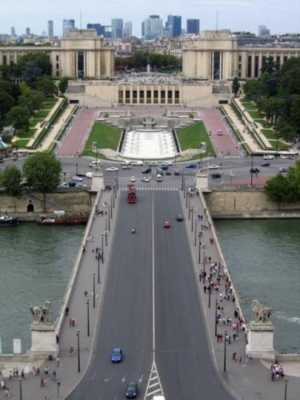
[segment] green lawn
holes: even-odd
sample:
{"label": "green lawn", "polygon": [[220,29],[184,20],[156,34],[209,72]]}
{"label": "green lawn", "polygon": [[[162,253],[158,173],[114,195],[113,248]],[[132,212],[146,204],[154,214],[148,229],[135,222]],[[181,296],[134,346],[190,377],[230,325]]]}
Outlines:
{"label": "green lawn", "polygon": [[23,148],[26,147],[26,146],[28,143],[30,139],[28,138],[23,138],[21,139],[20,139],[15,142],[14,141],[14,146],[19,149],[19,148]]}
{"label": "green lawn", "polygon": [[26,131],[19,131],[17,132],[17,136],[23,139],[26,138],[30,138],[35,134],[36,130],[37,129],[31,128],[30,128]]}
{"label": "green lawn", "polygon": [[242,100],[241,102],[246,109],[247,111],[251,111],[255,110],[253,111],[257,110],[256,104],[254,102],[250,101]]}
{"label": "green lawn", "polygon": [[96,143],[97,148],[102,149],[108,149],[117,150],[118,145],[120,140],[121,132],[118,128],[105,124],[99,122],[95,122],[93,128],[87,141],[82,155],[92,156],[96,155],[93,149],[93,143]]}
{"label": "green lawn", "polygon": [[39,119],[42,120],[46,118],[49,113],[51,109],[51,108],[49,109],[41,109],[35,113],[33,118]]}
{"label": "green lawn", "polygon": [[[215,152],[205,126],[203,122],[198,122],[188,127],[183,128],[177,131],[177,137],[180,144],[181,150],[192,149],[199,149],[201,144],[201,143],[205,142],[207,147],[206,153],[203,153],[203,157],[215,155]],[[196,157],[199,158],[199,156]]]}

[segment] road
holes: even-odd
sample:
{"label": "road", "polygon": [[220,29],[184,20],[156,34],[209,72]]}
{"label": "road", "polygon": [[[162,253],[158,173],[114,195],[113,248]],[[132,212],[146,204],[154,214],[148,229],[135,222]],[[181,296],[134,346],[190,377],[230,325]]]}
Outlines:
{"label": "road", "polygon": [[[176,214],[182,211],[179,195],[177,191],[140,191],[137,205],[127,205],[125,192],[122,192],[121,201],[105,293],[101,321],[96,333],[96,342],[92,360],[86,375],[68,400],[100,399],[121,399],[124,395],[126,385],[130,380],[139,382],[140,398],[143,398],[152,363],[155,358],[166,398],[182,400],[206,398],[225,400],[232,399],[222,385],[213,363],[206,331],[205,321],[201,309],[185,225],[175,221]],[[111,365],[110,354],[113,346],[121,346],[125,354],[125,361],[118,365]],[[169,230],[163,229],[163,223],[166,218],[171,221],[173,227]],[[135,235],[130,233],[131,226],[135,226],[137,231]]]}

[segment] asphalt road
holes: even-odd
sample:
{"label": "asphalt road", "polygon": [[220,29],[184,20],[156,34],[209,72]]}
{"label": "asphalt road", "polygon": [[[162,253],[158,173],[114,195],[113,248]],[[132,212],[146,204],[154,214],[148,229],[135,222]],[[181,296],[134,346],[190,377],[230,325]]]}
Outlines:
{"label": "asphalt road", "polygon": [[[232,399],[223,387],[216,371],[211,357],[204,319],[201,309],[185,225],[175,221],[177,213],[183,213],[178,192],[140,191],[137,205],[127,205],[126,200],[126,192],[122,193],[108,276],[105,291],[102,315],[96,334],[95,348],[90,366],[85,376],[75,391],[69,396],[69,400],[106,399],[116,400],[124,397],[127,382],[138,381],[140,392],[139,398],[143,399],[154,355],[166,398],[170,400],[210,399],[227,400]],[[125,358],[121,364],[113,365],[110,361],[111,348],[118,345],[124,350]],[[171,230],[163,229],[164,219],[170,219],[172,226]],[[130,234],[131,226],[136,226],[136,234]]]}

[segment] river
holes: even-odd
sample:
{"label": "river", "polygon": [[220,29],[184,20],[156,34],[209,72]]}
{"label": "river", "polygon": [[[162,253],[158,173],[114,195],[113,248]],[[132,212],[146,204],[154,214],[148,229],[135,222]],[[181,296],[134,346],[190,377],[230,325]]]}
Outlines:
{"label": "river", "polygon": [[2,342],[2,353],[12,352],[12,338],[18,338],[22,339],[22,353],[31,347],[30,325],[32,320],[30,310],[30,305],[40,305],[49,299],[53,304],[54,317],[57,317],[59,310],[84,231],[84,226],[44,226],[33,224],[22,224],[16,227],[0,228],[0,269],[1,273],[0,286],[0,298],[1,302],[0,313],[0,335]]}
{"label": "river", "polygon": [[300,266],[299,262],[300,256],[300,224],[298,220],[234,220],[230,221],[216,221],[215,226],[226,261],[236,288],[240,294],[241,304],[247,319],[251,319],[251,301],[256,298],[262,303],[272,307],[273,311],[272,319],[275,327],[275,349],[281,352],[300,352]]}

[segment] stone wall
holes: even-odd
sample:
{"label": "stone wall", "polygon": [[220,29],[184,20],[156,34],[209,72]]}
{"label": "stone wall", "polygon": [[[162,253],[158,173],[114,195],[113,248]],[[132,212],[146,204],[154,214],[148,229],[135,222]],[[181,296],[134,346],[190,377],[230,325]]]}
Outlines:
{"label": "stone wall", "polygon": [[288,204],[280,204],[270,201],[263,191],[248,191],[214,191],[210,193],[206,193],[205,196],[207,204],[213,218],[296,218],[300,217],[300,203]]}
{"label": "stone wall", "polygon": [[[46,212],[51,214],[55,210],[64,210],[66,214],[71,216],[88,215],[90,212],[94,198],[95,196],[86,191],[69,190],[67,191],[63,191],[52,193],[46,195]],[[11,214],[24,216],[24,219],[31,219],[30,216],[34,217],[34,215],[44,213],[44,204],[43,195],[39,193],[31,193],[25,194],[19,197],[14,197],[1,193],[0,196],[0,215],[6,212]],[[28,212],[28,210],[32,209],[33,206],[33,212]]]}

